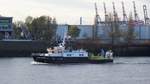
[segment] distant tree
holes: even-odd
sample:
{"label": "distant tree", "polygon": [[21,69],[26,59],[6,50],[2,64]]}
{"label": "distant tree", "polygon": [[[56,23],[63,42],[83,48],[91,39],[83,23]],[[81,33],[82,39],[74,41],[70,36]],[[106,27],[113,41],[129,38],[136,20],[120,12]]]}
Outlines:
{"label": "distant tree", "polygon": [[21,38],[21,34],[22,30],[21,31],[21,26],[24,25],[24,22],[20,21],[16,21],[18,22],[14,22],[13,25],[14,34],[14,38],[19,39]]}
{"label": "distant tree", "polygon": [[29,27],[29,30],[31,34],[33,39],[36,40],[45,40],[50,41],[55,34],[56,28],[57,28],[56,19],[52,19],[51,17],[47,16],[41,16],[37,18],[34,18]]}
{"label": "distant tree", "polygon": [[129,16],[128,27],[126,32],[125,33],[125,40],[128,41],[126,42],[130,44],[135,37],[134,28],[134,23],[133,18],[131,13]]}
{"label": "distant tree", "polygon": [[30,16],[29,16],[25,19],[25,23],[28,29],[29,28],[31,27],[31,24],[34,18]]}
{"label": "distant tree", "polygon": [[112,42],[112,44],[116,43],[117,41],[117,44],[120,40],[120,38],[122,34],[120,33],[122,33],[119,26],[119,20],[113,17],[114,16],[110,13],[108,17],[109,17],[108,22],[107,21],[108,27],[111,29],[108,29],[108,33],[111,38]]}
{"label": "distant tree", "polygon": [[73,25],[69,25],[68,33],[71,37],[75,38],[79,36],[80,32],[80,30],[77,26]]}
{"label": "distant tree", "polygon": [[53,17],[52,24],[55,24],[56,26],[57,22],[55,17],[54,19]]}
{"label": "distant tree", "polygon": [[25,19],[25,24],[31,24],[33,20],[33,17],[29,16]]}

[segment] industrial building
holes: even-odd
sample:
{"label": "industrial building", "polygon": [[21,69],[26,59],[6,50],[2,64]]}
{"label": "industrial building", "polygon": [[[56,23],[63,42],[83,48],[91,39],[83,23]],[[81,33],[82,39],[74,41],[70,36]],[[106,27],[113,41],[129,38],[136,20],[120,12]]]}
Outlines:
{"label": "industrial building", "polygon": [[[134,39],[150,39],[150,25],[146,25],[145,24],[141,25],[136,25],[134,28],[134,33],[136,34],[136,38]],[[84,39],[91,38],[93,37],[93,25],[76,25],[80,30],[80,31],[79,37],[76,38],[80,39]],[[110,28],[108,27],[110,26],[101,25],[99,27],[98,25],[98,30],[96,31],[98,31],[97,35],[99,38],[100,39],[110,39],[109,35],[108,34]],[[62,39],[64,37],[64,33],[68,32],[68,26],[70,25],[58,25],[56,34],[57,34],[58,37]],[[118,27],[124,31],[129,27],[126,25],[120,25],[120,27]]]}
{"label": "industrial building", "polygon": [[[103,4],[104,6],[105,21],[101,21],[101,19],[98,13],[98,11],[96,3],[95,4],[95,13],[94,24],[90,25],[85,25],[81,24],[79,25],[75,25],[80,29],[80,33],[78,37],[76,38],[79,39],[84,39],[91,38],[95,37],[103,40],[108,40],[112,38],[110,36],[109,33],[111,30],[110,24],[109,26],[108,24],[110,21],[110,18],[108,14],[106,9],[106,5],[105,3]],[[136,40],[144,40],[142,41],[149,40],[150,38],[150,19],[149,19],[146,5],[143,5],[144,20],[140,20],[138,16],[137,10],[136,9],[136,5],[134,1],[133,2],[134,14],[132,18],[133,22],[132,22],[134,26],[133,27],[134,32],[135,36],[136,37],[132,40],[138,41]],[[118,25],[119,23],[119,29],[122,31],[127,31],[129,27],[129,16],[128,18],[125,10],[124,2],[120,3],[122,4],[122,16],[123,16],[122,20],[117,19],[119,18],[119,17],[116,11],[115,4],[116,3],[112,2],[113,13],[112,14],[112,19],[111,21],[113,22],[117,22]],[[63,34],[69,31],[68,30],[69,25],[65,24],[66,25],[59,25],[57,26],[57,30],[56,34],[59,39],[62,39],[63,38]],[[82,21],[80,17],[80,24],[81,22],[82,24],[81,20]]]}
{"label": "industrial building", "polygon": [[0,39],[6,39],[11,38],[12,32],[13,32],[12,21],[13,18],[11,17],[6,17],[0,16]]}

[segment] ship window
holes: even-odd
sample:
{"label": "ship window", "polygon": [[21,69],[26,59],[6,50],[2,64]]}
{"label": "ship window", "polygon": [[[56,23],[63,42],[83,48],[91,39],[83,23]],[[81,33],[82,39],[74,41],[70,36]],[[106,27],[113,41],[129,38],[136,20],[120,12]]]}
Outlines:
{"label": "ship window", "polygon": [[51,52],[54,53],[54,51]]}
{"label": "ship window", "polygon": [[79,54],[79,56],[83,56],[83,54]]}
{"label": "ship window", "polygon": [[71,54],[67,54],[67,56],[71,56]]}

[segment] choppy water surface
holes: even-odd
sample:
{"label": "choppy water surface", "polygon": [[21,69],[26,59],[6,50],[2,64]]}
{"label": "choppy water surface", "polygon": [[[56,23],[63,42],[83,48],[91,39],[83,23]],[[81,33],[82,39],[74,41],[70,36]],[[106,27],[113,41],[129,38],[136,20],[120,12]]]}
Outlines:
{"label": "choppy water surface", "polygon": [[59,65],[53,64],[49,64],[39,63],[33,62],[32,58],[0,58],[0,84],[150,84],[150,57],[135,57],[129,58],[126,57],[122,58],[115,58],[115,59],[114,63],[104,64],[63,64]]}

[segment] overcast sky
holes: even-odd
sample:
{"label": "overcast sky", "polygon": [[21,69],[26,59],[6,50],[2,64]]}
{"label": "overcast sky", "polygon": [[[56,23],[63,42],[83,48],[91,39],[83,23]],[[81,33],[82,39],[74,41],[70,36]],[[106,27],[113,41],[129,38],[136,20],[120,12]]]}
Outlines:
{"label": "overcast sky", "polygon": [[[122,18],[122,12],[121,1],[124,1],[127,14],[129,14],[129,12],[132,12],[133,14],[133,9],[132,0],[0,0],[0,14],[4,16],[10,16],[14,17],[14,21],[23,20],[28,16],[39,17],[37,16],[46,15],[56,17],[58,23],[63,24],[79,24],[80,18],[81,17],[83,17],[83,24],[93,24],[94,17],[95,13],[94,4],[96,2],[98,6],[98,11],[103,21],[104,17],[104,13],[103,4],[104,1],[106,4],[107,10],[108,12],[112,12],[112,2],[115,1],[116,9],[120,18]],[[147,5],[147,9],[150,11],[150,7],[149,3],[150,3],[148,0],[135,0],[137,8],[137,12],[138,12],[140,18],[143,19],[143,10],[142,5],[145,4]],[[147,13],[149,13],[150,15],[150,12]]]}

